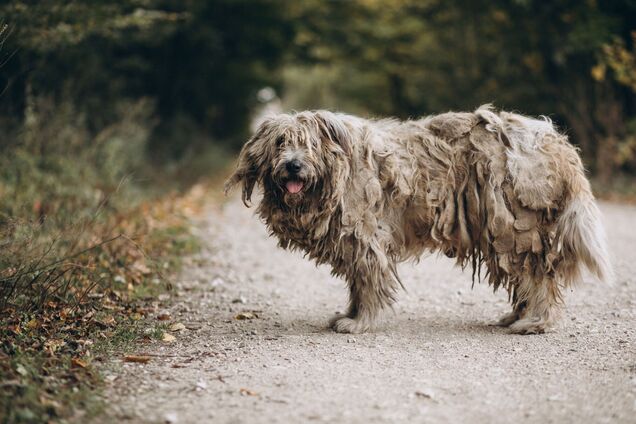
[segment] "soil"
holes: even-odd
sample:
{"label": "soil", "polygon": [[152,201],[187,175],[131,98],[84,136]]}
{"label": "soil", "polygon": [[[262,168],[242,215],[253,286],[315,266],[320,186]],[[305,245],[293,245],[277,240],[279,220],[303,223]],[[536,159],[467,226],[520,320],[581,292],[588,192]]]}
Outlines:
{"label": "soil", "polygon": [[560,327],[545,335],[519,336],[490,324],[509,309],[505,292],[493,293],[485,282],[471,287],[470,272],[456,268],[451,260],[433,255],[416,264],[401,264],[400,274],[407,290],[376,332],[359,335],[337,334],[327,328],[328,318],[346,306],[345,283],[330,276],[329,267],[316,267],[300,254],[281,251],[254,214],[233,197],[221,209],[212,207],[195,229],[205,244],[202,253],[190,259],[177,284],[176,296],[157,315],[170,313],[168,324],[182,323],[186,328],[169,333],[177,338],[169,343],[157,341],[137,348],[152,359],[147,363],[126,363],[116,357],[103,368],[108,386],[105,396],[109,408],[96,422],[182,423],[403,422],[444,423],[448,422],[493,423],[636,422],[636,207],[608,203],[602,204],[617,276],[612,287],[588,279],[566,295],[566,308]]}

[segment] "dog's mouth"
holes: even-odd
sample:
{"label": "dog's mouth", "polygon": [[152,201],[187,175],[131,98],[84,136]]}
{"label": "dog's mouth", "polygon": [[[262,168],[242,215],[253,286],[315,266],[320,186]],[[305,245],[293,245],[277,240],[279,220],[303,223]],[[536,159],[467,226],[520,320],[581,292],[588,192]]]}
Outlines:
{"label": "dog's mouth", "polygon": [[304,186],[304,182],[299,180],[288,180],[285,184],[285,188],[288,193],[293,194],[297,194],[301,192]]}

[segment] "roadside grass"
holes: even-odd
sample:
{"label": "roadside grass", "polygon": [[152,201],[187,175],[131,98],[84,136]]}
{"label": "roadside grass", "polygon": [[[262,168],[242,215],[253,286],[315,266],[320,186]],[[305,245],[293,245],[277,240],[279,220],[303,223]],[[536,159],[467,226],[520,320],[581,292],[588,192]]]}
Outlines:
{"label": "roadside grass", "polygon": [[[58,264],[44,270],[39,268],[29,273],[29,281],[35,280],[36,287],[21,286],[9,299],[3,298],[4,306],[0,320],[0,336],[2,341],[0,355],[0,422],[47,422],[85,414],[93,415],[102,408],[94,395],[102,383],[94,365],[110,355],[127,351],[135,344],[146,339],[161,339],[166,325],[145,322],[146,317],[154,311],[152,303],[158,296],[171,290],[170,278],[179,270],[182,257],[198,251],[198,242],[189,231],[186,216],[173,213],[187,200],[171,197],[143,205],[127,213],[138,222],[130,229],[128,221],[123,220],[105,236],[107,243],[99,243],[81,255],[49,258]],[[3,285],[19,272],[17,268],[3,280]],[[39,282],[34,276],[39,273],[48,275]],[[44,285],[54,285],[56,290],[45,290]],[[26,258],[13,257],[17,262]],[[117,230],[121,231],[115,236],[110,236]]]}
{"label": "roadside grass", "polygon": [[195,170],[183,163],[159,166],[148,163],[145,152],[152,123],[145,103],[141,102],[124,109],[120,121],[92,136],[81,124],[72,120],[73,111],[44,109],[30,129],[14,134],[11,143],[0,142],[0,423],[23,423],[79,421],[100,412],[102,406],[96,395],[104,382],[95,365],[112,355],[131,350],[136,343],[162,338],[167,327],[161,322],[151,322],[146,318],[155,311],[156,299],[172,290],[171,278],[179,271],[182,258],[197,251],[199,246],[189,227],[190,218],[198,213],[207,195],[207,187],[196,182],[203,171],[212,176],[223,164],[223,153],[210,150],[217,161],[208,167],[203,163]]}

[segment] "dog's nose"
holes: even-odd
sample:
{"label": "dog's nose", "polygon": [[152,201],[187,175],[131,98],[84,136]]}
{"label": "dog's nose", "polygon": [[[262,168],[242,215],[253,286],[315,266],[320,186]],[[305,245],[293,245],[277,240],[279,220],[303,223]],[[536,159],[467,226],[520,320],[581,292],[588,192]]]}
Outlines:
{"label": "dog's nose", "polygon": [[296,174],[301,170],[302,166],[301,162],[299,160],[295,159],[286,163],[286,170],[292,174]]}

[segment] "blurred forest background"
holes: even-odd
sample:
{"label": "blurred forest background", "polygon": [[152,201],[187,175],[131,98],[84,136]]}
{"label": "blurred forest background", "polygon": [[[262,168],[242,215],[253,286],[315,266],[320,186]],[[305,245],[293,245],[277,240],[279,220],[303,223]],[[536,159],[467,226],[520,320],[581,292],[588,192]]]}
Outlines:
{"label": "blurred forest background", "polygon": [[636,59],[635,55],[636,1],[556,0],[467,1],[407,0],[292,1],[288,0],[190,0],[46,1],[10,1],[1,6],[0,109],[3,153],[20,147],[40,156],[65,151],[72,155],[85,148],[94,149],[137,125],[138,134],[112,150],[134,149],[104,166],[120,166],[121,170],[110,169],[118,177],[150,159],[161,162],[191,159],[209,144],[237,148],[246,139],[249,118],[259,103],[258,90],[272,86],[286,108],[328,108],[367,115],[414,117],[451,110],[471,110],[486,102],[532,115],[546,114],[555,120],[581,148],[590,169],[606,180],[617,172],[636,172],[635,152],[636,146]]}
{"label": "blurred forest background", "polygon": [[[611,191],[636,191],[636,0],[352,0],[346,1],[296,0],[42,0],[0,2],[0,306],[2,339],[0,378],[17,384],[3,384],[0,410],[13,420],[63,414],[63,402],[49,398],[64,387],[77,387],[81,370],[89,369],[97,348],[77,340],[116,339],[112,335],[144,314],[136,301],[149,296],[167,262],[151,262],[148,257],[176,258],[193,245],[176,210],[189,200],[169,191],[184,192],[196,182],[224,168],[250,133],[250,120],[267,104],[286,109],[326,108],[369,116],[415,117],[452,110],[472,110],[484,103],[532,115],[547,115],[569,134],[572,142],[579,146],[601,196]],[[63,369],[61,382],[49,387],[52,369]]]}

